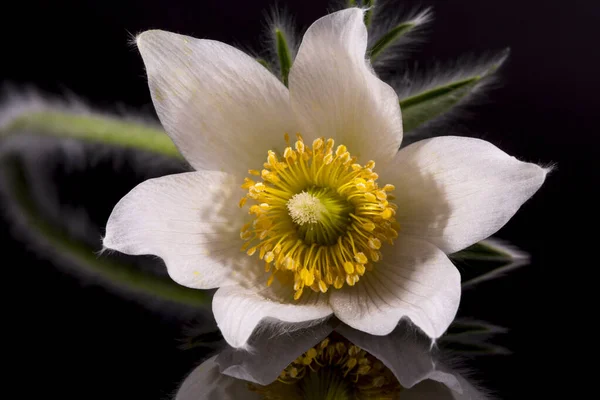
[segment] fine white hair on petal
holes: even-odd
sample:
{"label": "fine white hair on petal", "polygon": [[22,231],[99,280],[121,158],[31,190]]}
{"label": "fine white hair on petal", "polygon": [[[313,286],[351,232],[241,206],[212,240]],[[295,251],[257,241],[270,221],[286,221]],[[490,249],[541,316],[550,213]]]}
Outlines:
{"label": "fine white hair on petal", "polygon": [[337,143],[346,145],[349,151],[362,164],[374,159],[378,165],[384,165],[392,160],[400,145],[402,138],[402,120],[397,96],[392,88],[377,77],[369,63],[365,60],[367,47],[367,31],[363,21],[364,11],[357,8],[351,8],[325,16],[313,23],[305,34],[289,77],[290,98],[293,109],[303,127],[302,132],[310,135],[309,141],[320,136],[333,138]]}
{"label": "fine white hair on petal", "polygon": [[138,46],[146,67],[151,95],[158,115],[165,129],[182,153],[194,168],[228,172],[241,178],[247,175],[248,169],[260,168],[266,159],[266,152],[281,143],[279,150],[283,148],[283,134],[292,134],[298,131],[289,102],[289,92],[281,82],[254,59],[237,49],[221,42],[197,39],[164,31],[154,30],[144,32],[136,37]]}
{"label": "fine white hair on petal", "polygon": [[505,153],[490,143],[479,139],[447,136],[422,140],[400,150],[394,162],[388,169],[378,172],[385,181],[395,185],[396,203],[398,207],[396,218],[401,227],[402,234],[428,241],[448,254],[454,253],[491,236],[509,221],[518,210],[543,184],[548,170],[535,164],[523,162]]}

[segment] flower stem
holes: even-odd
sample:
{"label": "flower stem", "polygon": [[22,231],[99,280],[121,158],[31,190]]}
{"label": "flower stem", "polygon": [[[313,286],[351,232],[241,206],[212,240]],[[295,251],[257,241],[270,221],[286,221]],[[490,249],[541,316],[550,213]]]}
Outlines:
{"label": "flower stem", "polygon": [[0,126],[0,138],[21,132],[34,132],[40,135],[61,138],[72,138],[97,143],[146,151],[166,156],[180,159],[181,155],[171,140],[161,128],[139,122],[129,121],[96,114],[84,114],[68,111],[47,109],[47,110],[22,113],[11,120],[4,126]]}

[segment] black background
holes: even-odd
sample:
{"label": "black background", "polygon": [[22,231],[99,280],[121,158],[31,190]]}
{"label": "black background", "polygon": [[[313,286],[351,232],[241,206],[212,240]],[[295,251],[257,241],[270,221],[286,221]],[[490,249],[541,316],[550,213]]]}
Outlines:
{"label": "black background", "polygon": [[[579,196],[578,192],[599,178],[595,164],[598,132],[593,123],[600,91],[600,65],[597,45],[600,3],[591,1],[500,1],[454,0],[450,1],[404,1],[404,5],[434,5],[435,18],[427,40],[413,56],[421,65],[511,47],[511,58],[501,72],[501,86],[488,94],[484,103],[472,109],[471,118],[454,123],[448,131],[484,138],[523,160],[558,166],[545,185],[497,235],[532,253],[533,265],[465,294],[460,313],[486,319],[512,330],[498,341],[512,350],[514,355],[474,359],[471,363],[481,381],[503,398],[537,398],[560,390],[566,384],[553,378],[568,367],[559,361],[571,349],[563,344],[565,326],[560,322],[571,312],[569,275],[577,266],[563,258],[563,250],[570,251],[568,241],[576,236],[575,213],[592,205],[593,197]],[[199,354],[178,349],[182,328],[191,317],[147,307],[72,276],[31,252],[3,226],[2,250],[8,249],[5,283],[11,289],[5,316],[11,339],[5,342],[5,353],[17,355],[8,365],[16,378],[14,384],[26,397],[162,399],[168,398],[186,372],[198,361]],[[273,3],[269,0],[239,1],[105,1],[32,1],[12,4],[3,14],[0,80],[22,88],[26,83],[51,94],[75,93],[101,109],[116,110],[122,105],[152,114],[142,61],[130,42],[131,35],[149,28],[158,28],[247,47],[257,47],[265,15]],[[140,180],[146,179],[122,164],[119,177],[111,173],[112,164],[98,161],[98,170],[59,181],[74,190],[99,223],[107,218],[113,204]],[[304,0],[285,3],[299,25],[305,27],[328,11],[327,2]]]}

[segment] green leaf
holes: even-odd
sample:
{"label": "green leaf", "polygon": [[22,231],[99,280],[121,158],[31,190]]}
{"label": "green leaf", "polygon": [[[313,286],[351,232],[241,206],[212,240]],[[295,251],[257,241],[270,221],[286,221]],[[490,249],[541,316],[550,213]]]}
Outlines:
{"label": "green leaf", "polygon": [[413,29],[416,25],[411,21],[403,22],[397,25],[391,29],[385,34],[370,48],[368,52],[370,56],[371,61],[373,61],[382,53],[388,48],[398,41],[401,37]]}
{"label": "green leaf", "polygon": [[508,51],[506,51],[494,61],[490,63],[483,68],[478,68],[475,72],[457,75],[461,78],[452,78],[433,87],[426,87],[418,92],[410,94],[400,100],[400,104],[403,120],[404,132],[409,133],[424,124],[449,112],[459,103],[466,99],[489,77],[499,68],[508,56]]}
{"label": "green leaf", "polygon": [[280,29],[276,27],[275,33],[277,53],[279,62],[281,78],[286,87],[288,84],[288,77],[291,67],[292,63],[292,59],[291,55],[284,32]]}
{"label": "green leaf", "polygon": [[471,246],[464,250],[450,255],[450,259],[455,263],[460,270],[463,280],[462,285],[463,289],[469,288],[479,283],[501,277],[510,271],[528,264],[530,259],[528,255],[515,247],[497,239],[490,238]]}
{"label": "green leaf", "polygon": [[182,157],[174,144],[161,128],[138,122],[129,121],[96,114],[84,114],[71,111],[54,110],[50,108],[42,111],[23,112],[0,127],[0,138],[8,136],[17,132],[30,131],[43,136],[50,136],[60,138],[72,138],[84,141],[140,150],[181,159]]}
{"label": "green leaf", "polygon": [[98,255],[96,250],[86,243],[78,240],[47,220],[34,201],[34,197],[28,184],[23,163],[16,155],[6,152],[0,160],[0,177],[5,183],[3,193],[12,206],[11,214],[20,215],[20,223],[24,225],[27,234],[38,247],[51,250],[44,253],[51,258],[55,255],[78,267],[82,271],[108,282],[112,285],[133,292],[172,302],[194,307],[206,307],[211,302],[211,295],[204,291],[191,289],[178,285],[167,276],[160,276],[145,272],[129,264],[119,261],[108,254]]}

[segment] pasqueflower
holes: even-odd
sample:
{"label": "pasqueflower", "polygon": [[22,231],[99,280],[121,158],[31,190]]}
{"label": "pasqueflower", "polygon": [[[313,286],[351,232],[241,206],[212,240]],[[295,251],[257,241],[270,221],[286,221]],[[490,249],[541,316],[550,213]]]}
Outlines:
{"label": "pasqueflower", "polygon": [[260,321],[296,323],[322,319],[333,314],[349,326],[374,335],[388,335],[403,317],[409,319],[431,337],[439,337],[453,320],[460,300],[460,274],[446,255],[462,249],[495,233],[543,183],[546,173],[542,167],[513,158],[486,141],[460,137],[441,137],[421,141],[399,150],[402,139],[402,122],[398,99],[394,90],[375,75],[366,57],[367,33],[361,9],[351,8],[320,18],[306,32],[289,75],[289,89],[251,57],[226,44],[156,30],[142,33],[136,39],[147,70],[152,99],[163,126],[195,171],[149,180],[136,187],[117,204],[108,222],[103,245],[128,254],[154,254],[164,259],[170,276],[181,285],[201,289],[219,288],[213,299],[213,312],[226,341],[236,348],[244,345]]}
{"label": "pasqueflower", "polygon": [[433,358],[427,341],[404,322],[389,335],[385,336],[368,335],[342,324],[331,333],[326,324],[279,336],[274,342],[269,331],[253,336],[254,352],[230,349],[204,362],[188,376],[177,393],[176,400],[233,399],[293,400],[308,399],[354,399],[358,400],[379,399],[399,400],[412,399],[481,399],[485,397],[460,375],[449,370]]}

